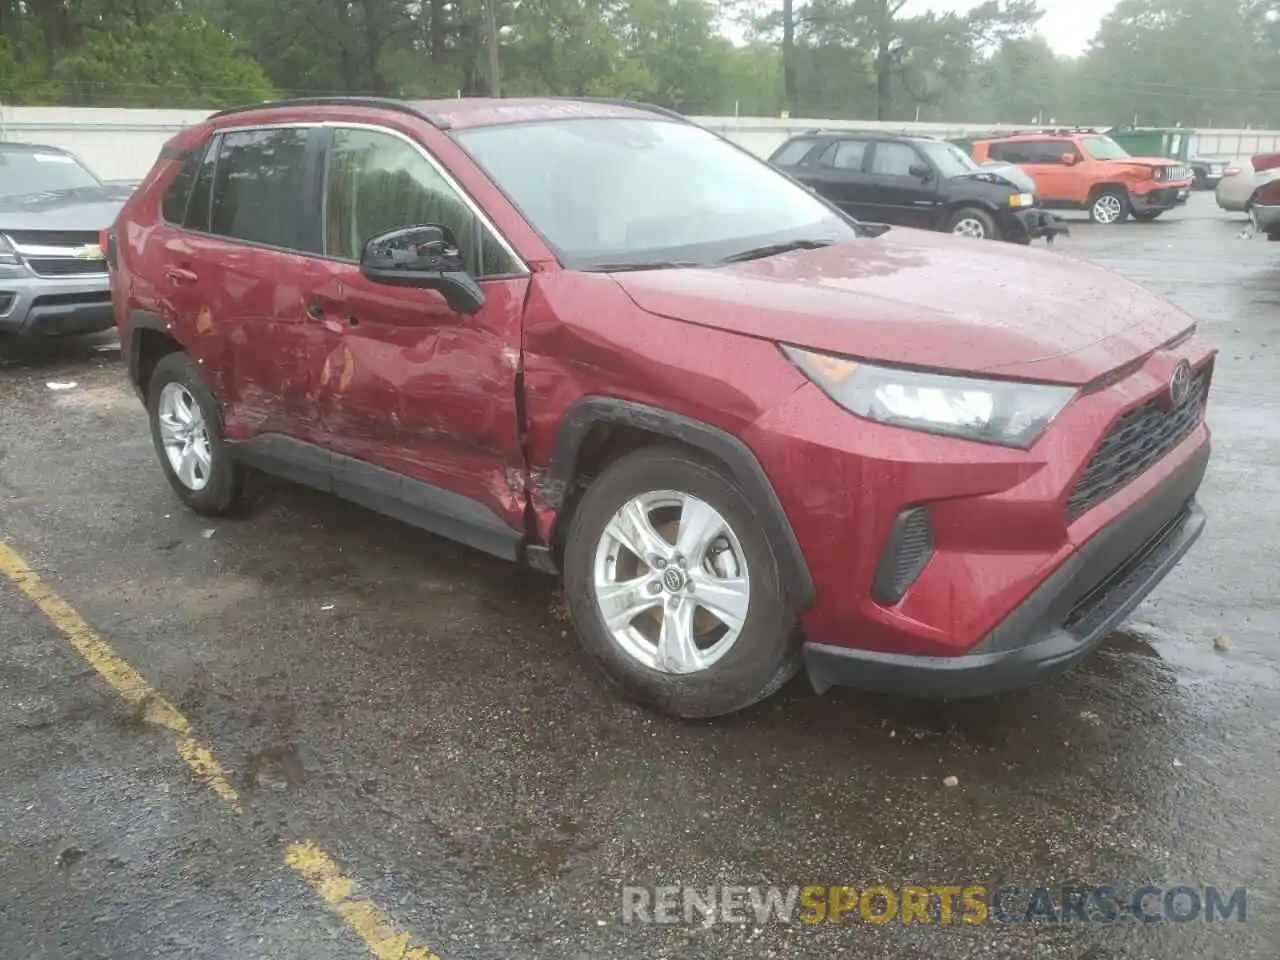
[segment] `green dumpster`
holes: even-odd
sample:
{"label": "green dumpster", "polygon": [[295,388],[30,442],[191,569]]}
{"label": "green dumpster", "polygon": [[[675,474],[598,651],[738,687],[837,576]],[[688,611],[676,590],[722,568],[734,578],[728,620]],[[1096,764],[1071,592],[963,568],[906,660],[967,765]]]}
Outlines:
{"label": "green dumpster", "polygon": [[1190,144],[1192,131],[1185,128],[1136,128],[1128,126],[1123,126],[1107,131],[1107,135],[1131,155],[1139,157],[1157,157],[1175,160],[1185,163],[1189,160]]}

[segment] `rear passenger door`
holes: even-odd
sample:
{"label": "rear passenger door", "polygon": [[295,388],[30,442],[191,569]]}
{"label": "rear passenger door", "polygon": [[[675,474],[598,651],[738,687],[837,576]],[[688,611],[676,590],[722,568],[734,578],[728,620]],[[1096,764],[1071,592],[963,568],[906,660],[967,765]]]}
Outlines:
{"label": "rear passenger door", "polygon": [[937,174],[927,180],[912,171],[921,169],[932,170],[931,164],[909,143],[881,140],[875,142],[868,166],[867,185],[875,200],[876,214],[875,219],[902,226],[931,229],[935,227],[942,207]]}
{"label": "rear passenger door", "polygon": [[[1076,168],[1084,159],[1076,147],[1070,140],[1026,140],[991,145],[990,158],[1016,164],[1035,180],[1040,200],[1045,206],[1072,207],[1083,205],[1089,196],[1087,186],[1081,187],[1089,178]],[[1065,153],[1076,157],[1076,167],[1065,164],[1062,158]]]}
{"label": "rear passenger door", "polygon": [[868,203],[870,199],[863,167],[866,154],[867,141],[854,138],[833,140],[801,170],[801,178],[820,194],[857,219],[868,219],[871,208]]}
{"label": "rear passenger door", "polygon": [[214,135],[201,161],[177,229],[166,232],[161,300],[169,304],[188,351],[196,358],[221,405],[228,439],[241,440],[264,434],[278,434],[311,442],[324,440],[308,357],[318,343],[318,332],[307,316],[303,282],[308,272],[308,257],[320,251],[320,129],[293,125],[221,130]]}

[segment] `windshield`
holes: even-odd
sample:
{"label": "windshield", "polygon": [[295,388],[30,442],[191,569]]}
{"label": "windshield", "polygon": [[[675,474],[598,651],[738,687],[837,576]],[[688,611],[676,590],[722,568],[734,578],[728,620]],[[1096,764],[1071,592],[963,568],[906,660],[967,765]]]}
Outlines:
{"label": "windshield", "polygon": [[28,150],[0,150],[0,196],[13,196],[100,186],[98,179],[70,155],[52,151]]}
{"label": "windshield", "polygon": [[1085,137],[1082,142],[1090,156],[1098,160],[1123,159],[1131,156],[1126,150],[1109,137],[1101,136]]}
{"label": "windshield", "polygon": [[933,163],[943,178],[951,178],[964,175],[982,169],[967,153],[955,145],[943,142],[918,141],[916,145]]}
{"label": "windshield", "polygon": [[698,126],[655,119],[597,118],[531,122],[458,131],[453,134],[515,204],[568,268],[591,269],[603,266],[667,262],[707,264],[766,245],[811,240],[846,242],[857,236],[849,220],[771,167]]}

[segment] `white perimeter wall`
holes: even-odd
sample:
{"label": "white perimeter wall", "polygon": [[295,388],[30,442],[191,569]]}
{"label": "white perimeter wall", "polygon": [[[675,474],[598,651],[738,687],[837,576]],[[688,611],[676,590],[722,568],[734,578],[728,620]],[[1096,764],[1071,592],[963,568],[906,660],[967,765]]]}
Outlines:
{"label": "white perimeter wall", "polygon": [[[141,178],[150,168],[164,142],[183,127],[196,124],[209,115],[206,111],[83,108],[0,107],[0,139],[54,145],[73,151],[105,178]],[[990,124],[878,123],[871,121],[786,120],[767,118],[694,117],[689,118],[730,138],[758,155],[766,156],[792,134],[816,128],[879,128],[953,137],[992,129]],[[1262,152],[1280,152],[1280,131],[1202,130],[1193,132],[1192,154],[1245,158]]]}

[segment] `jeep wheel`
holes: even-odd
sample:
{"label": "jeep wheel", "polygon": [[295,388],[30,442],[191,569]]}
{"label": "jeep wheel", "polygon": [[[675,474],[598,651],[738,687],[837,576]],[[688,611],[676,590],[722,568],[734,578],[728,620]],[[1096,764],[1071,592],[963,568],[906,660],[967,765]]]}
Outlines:
{"label": "jeep wheel", "polygon": [[1093,222],[1105,225],[1120,223],[1127,218],[1130,212],[1130,207],[1127,194],[1117,190],[1105,190],[1095,196],[1090,209],[1090,217]]}
{"label": "jeep wheel", "polygon": [[166,477],[179,498],[195,512],[206,515],[221,515],[230,509],[241,499],[246,471],[232,459],[222,436],[216,403],[199,374],[197,367],[185,353],[175,352],[163,357],[156,366],[147,388],[148,412],[155,449]]}
{"label": "jeep wheel", "polygon": [[647,448],[615,461],[588,489],[573,517],[565,545],[564,575],[571,614],[583,648],[609,679],[634,700],[668,714],[689,718],[717,716],[745,708],[777,691],[799,668],[796,622],[786,603],[777,561],[751,505],[729,477],[718,468],[674,448]]}
{"label": "jeep wheel", "polygon": [[974,239],[997,239],[997,228],[994,220],[988,212],[976,207],[966,207],[958,210],[950,217],[946,230],[953,234]]}

